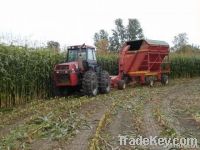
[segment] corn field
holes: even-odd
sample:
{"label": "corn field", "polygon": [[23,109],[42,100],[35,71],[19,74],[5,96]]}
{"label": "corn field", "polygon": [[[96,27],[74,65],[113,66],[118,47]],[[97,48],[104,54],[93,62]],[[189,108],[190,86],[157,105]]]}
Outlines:
{"label": "corn field", "polygon": [[[66,57],[63,53],[56,53],[50,50],[46,49],[28,49],[23,47],[11,46],[0,45],[0,108],[6,108],[25,103],[31,100],[36,99],[50,98],[53,92],[52,73],[54,65],[64,61]],[[170,58],[171,68],[171,78],[190,77],[200,76],[200,56],[191,56],[176,54],[178,55],[171,54]],[[117,75],[118,71],[118,54],[110,54],[108,55],[98,55],[97,58],[99,64],[112,75]]]}
{"label": "corn field", "polygon": [[191,77],[195,77],[200,76],[200,55],[194,56],[196,55],[189,56],[185,55],[181,55],[175,54],[177,55],[171,55],[171,61],[170,59],[171,67],[171,72],[170,76],[173,78],[177,78],[184,77],[186,78]]}
{"label": "corn field", "polygon": [[52,90],[52,69],[55,64],[63,61],[64,57],[49,50],[41,50],[33,49],[35,50],[28,49],[21,47],[0,45],[0,107],[9,107],[25,103],[33,99],[47,98],[51,96]]}

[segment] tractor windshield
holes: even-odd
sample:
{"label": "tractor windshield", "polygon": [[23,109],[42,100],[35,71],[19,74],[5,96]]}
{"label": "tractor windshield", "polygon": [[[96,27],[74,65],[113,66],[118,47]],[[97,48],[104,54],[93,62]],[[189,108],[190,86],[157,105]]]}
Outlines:
{"label": "tractor windshield", "polygon": [[83,48],[80,52],[80,49],[76,49],[70,50],[69,48],[68,53],[68,62],[76,61],[80,59],[85,60],[86,60],[86,50],[84,49]]}

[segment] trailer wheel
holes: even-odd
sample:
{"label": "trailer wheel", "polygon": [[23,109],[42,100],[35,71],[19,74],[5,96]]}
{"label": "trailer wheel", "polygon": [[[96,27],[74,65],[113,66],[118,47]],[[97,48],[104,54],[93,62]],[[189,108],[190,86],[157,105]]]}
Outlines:
{"label": "trailer wheel", "polygon": [[169,79],[168,75],[164,74],[163,74],[161,78],[161,81],[162,85],[167,85],[169,83]]}
{"label": "trailer wheel", "polygon": [[93,71],[90,70],[86,72],[85,73],[83,77],[82,84],[83,93],[86,95],[92,96],[96,96],[98,92],[98,82],[96,73]]}
{"label": "trailer wheel", "polygon": [[149,84],[150,87],[153,87],[154,85],[154,80],[152,79],[150,79]]}
{"label": "trailer wheel", "polygon": [[106,71],[102,71],[100,75],[99,86],[99,91],[104,94],[107,93],[111,92],[110,91],[110,77],[108,72]]}
{"label": "trailer wheel", "polygon": [[120,80],[118,83],[118,89],[121,90],[122,90],[126,88],[126,84],[124,80]]}
{"label": "trailer wheel", "polygon": [[154,77],[150,76],[148,77],[146,77],[146,81],[147,85],[149,85],[151,87],[155,86],[154,85]]}

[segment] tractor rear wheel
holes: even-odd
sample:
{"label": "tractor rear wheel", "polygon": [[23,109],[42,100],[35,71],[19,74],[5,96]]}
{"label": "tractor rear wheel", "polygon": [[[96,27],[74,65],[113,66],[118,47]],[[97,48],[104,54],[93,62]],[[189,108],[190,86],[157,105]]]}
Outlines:
{"label": "tractor rear wheel", "polygon": [[110,77],[108,72],[107,71],[103,71],[100,73],[99,86],[99,91],[104,94],[107,93],[111,92],[110,91]]}
{"label": "tractor rear wheel", "polygon": [[126,82],[124,80],[120,80],[119,82],[118,80],[118,89],[121,90],[125,89],[126,87]]}
{"label": "tractor rear wheel", "polygon": [[86,95],[92,96],[96,96],[98,92],[98,81],[96,73],[93,71],[90,70],[86,72],[85,73],[83,77],[82,84],[83,93]]}
{"label": "tractor rear wheel", "polygon": [[169,83],[169,79],[168,75],[164,74],[163,74],[161,78],[161,81],[162,85],[167,85]]}

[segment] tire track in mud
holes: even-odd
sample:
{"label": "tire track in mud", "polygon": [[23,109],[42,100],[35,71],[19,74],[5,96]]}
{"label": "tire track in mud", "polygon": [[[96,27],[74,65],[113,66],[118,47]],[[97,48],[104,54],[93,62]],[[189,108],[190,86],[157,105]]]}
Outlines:
{"label": "tire track in mud", "polygon": [[87,150],[88,146],[88,140],[93,132],[94,132],[98,123],[99,119],[104,113],[107,106],[106,103],[108,102],[104,102],[100,100],[101,101],[96,101],[90,102],[80,107],[79,111],[77,112],[78,114],[83,116],[87,116],[86,120],[87,124],[88,122],[87,127],[80,129],[79,130],[75,136],[67,140],[54,141],[50,140],[44,140],[40,139],[31,144],[31,149],[34,150],[47,150],[52,149],[71,150]]}
{"label": "tire track in mud", "polygon": [[76,112],[80,115],[86,116],[85,117],[87,124],[90,128],[83,128],[79,129],[78,133],[73,137],[67,140],[61,140],[57,142],[53,141],[43,142],[45,143],[44,146],[40,140],[39,140],[32,144],[31,147],[34,150],[41,150],[57,149],[68,150],[88,150],[88,148],[90,144],[90,138],[94,135],[98,125],[101,120],[100,120],[110,108],[113,105],[111,104],[119,99],[118,94],[121,94],[122,94],[122,91],[117,91],[117,95],[115,90],[111,93],[106,95],[99,96],[101,97],[101,99],[98,97],[93,98],[96,100],[90,102],[90,103],[85,104],[83,107],[80,107],[79,111]]}
{"label": "tire track in mud", "polygon": [[[181,135],[181,134],[184,130],[178,119],[175,115],[172,109],[173,104],[173,100],[174,102],[180,95],[183,91],[179,93],[173,92],[178,90],[176,89],[178,88],[179,90],[180,86],[181,85],[177,86],[177,85],[173,87],[165,94],[163,94],[166,95],[162,97],[161,107],[161,111],[162,111],[167,122],[169,127],[175,129],[175,130],[177,134],[177,135]],[[167,99],[166,97],[168,95]]]}
{"label": "tire track in mud", "polygon": [[[174,98],[174,95],[170,94],[177,88],[181,86],[179,85],[174,85],[176,86],[170,85],[163,87],[155,87],[151,89],[149,89],[149,100],[145,103],[144,108],[144,118],[143,116],[144,133],[145,137],[149,138],[150,136],[155,137],[160,137],[160,133],[165,130],[165,126],[164,128],[162,124],[161,125],[155,117],[155,110],[157,109],[161,110],[164,114],[168,116],[167,118],[173,118],[174,123],[177,123],[172,126],[169,127],[171,127],[179,132],[180,126],[179,122],[177,120],[173,114],[172,110],[171,109],[172,101],[171,101],[166,98],[170,97]],[[145,148],[153,150],[158,150],[163,149],[163,150],[167,149],[167,148],[156,145],[151,146],[149,145]]]}
{"label": "tire track in mud", "polygon": [[[136,95],[135,92],[140,94],[141,90],[134,90],[133,88],[129,88],[124,91],[124,95],[121,99],[115,106],[110,113],[109,117],[106,122],[99,135],[99,142],[97,145],[96,149],[117,150],[123,149],[124,150],[128,150],[140,148],[139,146],[134,146],[129,144],[129,140],[126,141],[126,145],[120,145],[120,142],[119,135],[126,136],[131,138],[137,136],[140,124],[141,123],[137,115],[139,115],[137,111],[139,111],[143,107],[139,108],[143,102],[139,101],[142,99],[140,99],[141,97]],[[136,110],[135,106],[138,107]]]}
{"label": "tire track in mud", "polygon": [[157,95],[152,98],[152,92],[145,92],[148,90],[153,91],[147,87],[142,87],[142,89],[135,89],[135,91],[134,95],[129,93],[125,98],[126,100],[123,101],[122,105],[117,108],[116,107],[117,114],[111,117],[111,121],[110,122],[104,130],[102,134],[104,143],[103,144],[107,147],[102,148],[102,145],[101,148],[104,149],[114,149],[118,150],[122,149],[123,150],[140,149],[165,150],[165,148],[158,146],[129,145],[129,142],[125,145],[119,145],[119,135],[122,135],[130,137],[136,137],[141,136],[149,138],[150,136],[154,137],[155,136],[159,136],[160,132],[162,129],[158,124],[153,115],[153,112],[154,108],[157,104],[156,99],[157,99]]}
{"label": "tire track in mud", "polygon": [[[127,145],[120,145],[119,136],[120,135],[126,135],[130,136],[135,135],[135,130],[134,125],[132,121],[133,120],[132,115],[131,113],[125,110],[119,110],[117,114],[113,120],[107,128],[107,133],[110,137],[111,138],[106,141],[111,144],[110,149],[120,150],[121,149],[129,149],[134,148],[128,144],[128,140],[126,144]],[[112,145],[112,149],[111,147]]]}
{"label": "tire track in mud", "polygon": [[[127,87],[126,91],[119,91],[121,94],[118,93],[117,98],[110,106],[102,117],[100,121],[96,131],[90,143],[90,147],[89,148],[90,150],[99,149],[104,149],[108,150],[110,149],[115,150],[119,149],[118,142],[118,135],[124,133],[128,134],[130,130],[126,130],[127,128],[130,129],[132,126],[131,121],[132,123],[132,117],[128,111],[125,111],[124,106],[128,98],[129,100],[133,95],[132,89],[128,88]],[[104,133],[106,133],[106,137],[108,132],[112,134],[108,135],[111,136],[113,142],[115,142],[115,144],[110,144],[110,141],[107,140]],[[114,125],[113,122],[113,118],[114,120]],[[120,107],[120,111],[119,109]]]}
{"label": "tire track in mud", "polygon": [[[185,101],[194,101],[195,99],[198,100],[193,96],[197,93],[193,93],[196,91],[196,92],[200,92],[196,89],[198,86],[196,87],[197,84],[200,83],[200,79],[198,78],[196,79],[190,79],[181,83],[178,84],[169,89],[162,97],[162,99],[161,108],[165,116],[169,126],[175,130],[178,136],[184,136],[187,132],[190,135],[195,133],[200,139],[200,134],[197,134],[200,129],[200,124],[196,123],[191,117],[191,114],[185,114],[184,112],[178,115],[175,112],[178,106],[177,105],[178,102],[182,103],[183,101],[183,104],[179,104],[182,105],[184,105],[184,100]],[[186,106],[184,106],[184,108],[188,107]],[[200,85],[199,88],[200,90]],[[199,100],[200,102],[200,97]]]}
{"label": "tire track in mud", "polygon": [[[144,129],[145,135],[146,137],[153,136],[157,136],[159,137],[161,132],[165,130],[162,125],[161,126],[157,120],[155,120],[155,115],[153,115],[154,112],[157,107],[162,113],[163,113],[166,125],[168,127],[175,130],[176,134],[179,136],[186,131],[182,123],[179,119],[175,114],[173,106],[174,101],[176,101],[179,97],[179,99],[185,96],[185,92],[190,93],[188,89],[196,83],[199,79],[195,80],[189,81],[184,81],[181,83],[177,83],[173,85],[169,85],[160,89],[155,88],[149,91],[152,97],[152,100],[145,104],[144,111]],[[148,146],[148,148],[154,150],[167,149],[167,148],[155,146]]]}
{"label": "tire track in mud", "polygon": [[[175,134],[179,137],[183,135],[186,132],[185,123],[180,121],[180,117],[182,119],[183,116],[177,116],[177,114],[175,114],[175,111],[177,106],[174,106],[174,101],[175,103],[178,99],[180,100],[188,97],[186,96],[189,95],[193,94],[193,91],[191,90],[195,84],[199,82],[199,79],[195,79],[191,80],[191,79],[188,81],[184,80],[180,83],[175,83],[177,84],[167,86],[160,89],[154,89],[157,91],[150,91],[150,92],[152,96],[152,100],[148,103],[145,105],[144,112],[144,124],[145,128],[144,129],[146,137],[153,136],[160,136],[160,133],[166,130],[166,127],[170,129],[175,130]],[[161,124],[156,120],[155,119],[155,115],[153,115],[154,111],[158,108],[161,112],[162,118],[164,122],[164,127],[162,123]],[[154,150],[159,149],[157,150],[163,149],[167,149],[167,148],[155,146],[151,147],[153,146],[147,148]],[[190,125],[190,129],[191,127],[193,125]]]}
{"label": "tire track in mud", "polygon": [[88,105],[89,109],[88,111],[87,109],[81,112],[83,114],[90,110],[91,109],[95,109],[93,113],[88,117],[86,121],[89,123],[87,124],[91,127],[88,129],[84,129],[80,130],[80,131],[72,140],[67,143],[66,143],[61,146],[63,150],[87,150],[89,145],[89,140],[94,133],[97,127],[98,123],[108,107],[109,107],[108,101],[104,104],[101,103],[103,102],[99,102],[90,106],[89,107]]}
{"label": "tire track in mud", "polygon": [[[144,123],[143,121],[144,127],[144,134],[146,138],[155,137],[159,137],[161,130],[162,132],[162,127],[160,127],[157,121],[156,122],[154,115],[153,117],[153,113],[155,102],[151,101],[145,104],[144,111]],[[165,148],[163,147],[158,146],[154,145],[149,145],[145,147],[151,150],[165,150]]]}
{"label": "tire track in mud", "polygon": [[[119,106],[115,106],[110,114],[109,118],[107,118],[105,125],[102,129],[99,136],[100,143],[99,144],[96,148],[105,149],[107,150],[112,149],[118,150],[120,149],[119,140],[119,135],[129,135],[133,134],[134,130],[132,122],[132,118],[133,120],[131,113],[123,108],[116,108]],[[127,145],[126,148],[128,147]],[[109,136],[109,140],[108,138]],[[117,109],[119,110],[116,110]],[[101,147],[98,147],[99,146]]]}
{"label": "tire track in mud", "polygon": [[145,104],[144,111],[144,128],[145,136],[148,137],[153,136],[151,137],[159,136],[161,129],[161,128],[155,120],[153,114],[152,116],[154,107],[153,105],[155,104],[151,104],[154,102],[147,102],[149,103]]}

